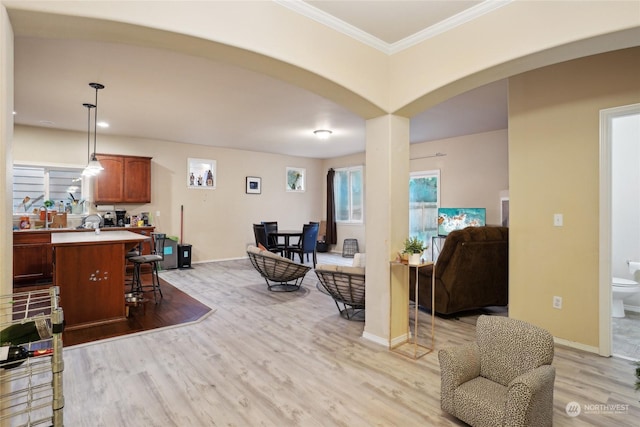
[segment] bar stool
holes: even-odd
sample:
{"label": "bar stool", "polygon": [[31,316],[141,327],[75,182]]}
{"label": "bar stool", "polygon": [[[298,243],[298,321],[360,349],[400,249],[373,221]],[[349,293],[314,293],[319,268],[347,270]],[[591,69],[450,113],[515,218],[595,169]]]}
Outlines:
{"label": "bar stool", "polygon": [[[136,257],[142,255],[143,251],[143,244],[149,240],[145,240],[144,242],[140,242],[139,244],[128,251],[125,255],[125,277],[127,270],[128,264],[131,258]],[[131,285],[131,292],[133,292],[134,279],[132,274]],[[140,231],[139,234],[146,236],[148,233],[145,231]]]}
{"label": "bar stool", "polygon": [[[152,245],[152,253],[148,255],[141,255],[128,258],[134,265],[132,287],[132,293],[143,293],[145,288],[151,288],[154,294],[154,298],[156,305],[158,302],[156,291],[159,292],[161,298],[163,298],[158,275],[158,263],[164,261],[164,242],[166,238],[166,234],[162,233],[151,233]],[[141,279],[141,264],[149,264],[151,268],[152,281],[151,285],[143,285]]]}

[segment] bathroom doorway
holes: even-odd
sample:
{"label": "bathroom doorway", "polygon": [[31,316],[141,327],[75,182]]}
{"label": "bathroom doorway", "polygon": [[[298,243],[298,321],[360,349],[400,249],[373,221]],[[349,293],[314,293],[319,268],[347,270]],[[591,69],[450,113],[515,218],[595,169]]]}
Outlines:
{"label": "bathroom doorway", "polygon": [[640,294],[632,295],[624,299],[625,311],[625,318],[612,318],[611,313],[612,290],[611,290],[612,277],[634,280],[640,279],[640,274],[633,275],[629,270],[628,261],[640,261],[640,103],[601,111],[601,190],[601,210],[600,287],[600,337],[601,341],[600,352],[604,355],[612,355],[640,361]]}

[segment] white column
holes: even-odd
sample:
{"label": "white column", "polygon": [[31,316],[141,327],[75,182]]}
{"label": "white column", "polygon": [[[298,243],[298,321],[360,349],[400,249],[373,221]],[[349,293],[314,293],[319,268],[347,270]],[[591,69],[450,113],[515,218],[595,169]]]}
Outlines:
{"label": "white column", "polygon": [[12,293],[13,249],[12,216],[12,151],[13,117],[13,31],[5,7],[0,4],[0,251],[4,254],[0,258],[0,294],[7,294]]}
{"label": "white column", "polygon": [[[365,213],[367,258],[366,269],[366,320],[363,337],[387,345],[390,337],[390,261],[394,259],[408,233],[408,222],[409,200],[408,190],[409,178],[409,119],[392,115],[387,115],[366,121],[366,128]],[[406,306],[403,311],[394,309],[394,317],[407,319]],[[394,293],[394,302],[399,300]]]}

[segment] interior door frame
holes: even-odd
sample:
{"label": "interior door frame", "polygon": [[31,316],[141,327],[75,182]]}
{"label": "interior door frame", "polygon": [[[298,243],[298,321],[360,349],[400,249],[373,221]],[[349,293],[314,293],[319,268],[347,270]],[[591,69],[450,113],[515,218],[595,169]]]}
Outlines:
{"label": "interior door frame", "polygon": [[611,271],[612,233],[611,226],[612,194],[612,122],[614,118],[630,115],[640,114],[640,103],[600,110],[600,154],[599,181],[600,185],[599,192],[600,199],[599,214],[599,309],[599,355],[608,357],[612,354],[612,327],[611,310],[612,296],[611,281],[612,275]]}

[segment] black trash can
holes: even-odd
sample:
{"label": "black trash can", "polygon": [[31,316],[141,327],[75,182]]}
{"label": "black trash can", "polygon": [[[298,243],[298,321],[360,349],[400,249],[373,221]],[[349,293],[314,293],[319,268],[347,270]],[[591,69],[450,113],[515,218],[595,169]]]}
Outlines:
{"label": "black trash can", "polygon": [[182,269],[183,268],[191,268],[191,261],[192,245],[188,244],[179,244],[178,247],[178,268]]}
{"label": "black trash can", "polygon": [[317,242],[316,251],[322,253],[328,252],[328,244],[324,241],[319,241]]}

